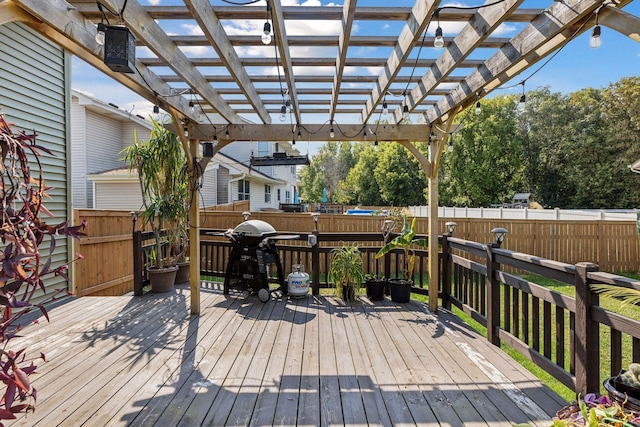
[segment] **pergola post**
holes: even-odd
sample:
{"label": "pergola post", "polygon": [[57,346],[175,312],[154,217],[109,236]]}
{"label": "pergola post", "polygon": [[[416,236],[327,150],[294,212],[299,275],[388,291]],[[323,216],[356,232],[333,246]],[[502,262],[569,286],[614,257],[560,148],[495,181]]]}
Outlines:
{"label": "pergola post", "polygon": [[[428,176],[428,204],[429,208],[428,229],[428,260],[429,282],[429,307],[432,312],[436,314],[438,307],[439,275],[438,260],[438,178],[437,169],[432,167],[431,172],[431,176]],[[430,143],[430,161],[431,165],[435,165],[435,156],[439,156],[435,141]]]}
{"label": "pergola post", "polygon": [[[190,265],[190,288],[191,314],[196,315],[200,314],[200,264],[201,260],[200,251],[200,235],[199,231],[200,217],[198,191],[198,187],[193,181],[199,178],[197,173],[195,173],[195,162],[191,161],[189,169],[189,195],[190,199],[189,222],[189,243]],[[195,139],[189,139],[189,148],[192,160],[198,156],[199,140]]]}

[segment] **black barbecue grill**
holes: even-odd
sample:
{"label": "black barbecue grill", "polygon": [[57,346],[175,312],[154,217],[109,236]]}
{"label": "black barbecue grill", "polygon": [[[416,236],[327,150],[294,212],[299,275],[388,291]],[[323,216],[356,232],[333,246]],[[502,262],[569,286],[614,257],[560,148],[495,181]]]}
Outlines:
{"label": "black barbecue grill", "polygon": [[[270,300],[272,292],[280,292],[286,296],[287,291],[283,269],[275,242],[279,240],[287,240],[298,239],[300,235],[279,235],[271,225],[261,220],[248,220],[240,224],[233,230],[228,230],[223,234],[231,241],[232,247],[227,266],[223,290],[224,294],[228,294],[231,288],[243,291],[249,291],[258,295],[259,301],[266,302]],[[276,266],[278,288],[272,290],[269,285],[269,268],[272,264]]]}

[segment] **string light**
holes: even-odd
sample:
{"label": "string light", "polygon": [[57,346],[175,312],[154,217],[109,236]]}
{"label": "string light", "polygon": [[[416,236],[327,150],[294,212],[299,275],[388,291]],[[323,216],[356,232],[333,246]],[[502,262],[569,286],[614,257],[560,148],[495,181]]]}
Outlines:
{"label": "string light", "polygon": [[105,44],[105,33],[106,29],[104,23],[101,22],[97,24],[97,32],[95,36],[95,39],[96,43],[102,46]]}
{"label": "string light", "polygon": [[482,111],[481,106],[481,104],[479,100],[476,103],[475,109],[475,113],[476,115],[480,115]]}
{"label": "string light", "polygon": [[409,120],[410,116],[409,108],[408,105],[405,104],[403,107],[403,119],[405,120]]}
{"label": "string light", "polygon": [[519,101],[517,108],[517,111],[520,113],[524,112],[526,104],[525,86],[525,82],[523,81],[521,82],[522,86],[522,94]]}
{"label": "string light", "polygon": [[286,121],[286,118],[287,110],[285,105],[284,104],[281,108],[280,113],[280,121],[282,122]]}
{"label": "string light", "polygon": [[382,112],[383,115],[386,116],[387,116],[389,112],[388,107],[388,103],[387,105],[386,99],[384,99],[382,107],[383,107]]}
{"label": "string light", "polygon": [[374,143],[374,150],[378,150],[378,144],[379,146],[378,141],[377,139],[376,139]]}
{"label": "string light", "polygon": [[601,45],[601,29],[600,25],[595,25],[593,28],[591,37],[590,42],[590,47],[595,49],[600,47]]}
{"label": "string light", "polygon": [[333,139],[335,136],[334,129],[332,125],[330,128],[329,136]]}
{"label": "string light", "polygon": [[265,46],[270,44],[272,40],[271,31],[271,26],[269,22],[265,22],[263,29],[263,33],[261,37],[262,42]]}
{"label": "string light", "polygon": [[443,31],[440,25],[439,16],[439,9],[435,9],[433,16],[438,20],[438,24],[437,28],[435,32],[434,47],[439,49],[444,47]]}

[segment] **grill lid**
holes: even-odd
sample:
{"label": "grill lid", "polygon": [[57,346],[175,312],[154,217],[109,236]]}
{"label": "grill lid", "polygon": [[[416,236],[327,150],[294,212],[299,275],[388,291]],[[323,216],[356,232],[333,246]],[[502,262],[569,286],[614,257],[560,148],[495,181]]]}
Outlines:
{"label": "grill lid", "polygon": [[232,234],[238,237],[265,237],[272,236],[276,234],[276,230],[268,223],[264,221],[258,220],[249,220],[239,224],[239,225],[234,228]]}

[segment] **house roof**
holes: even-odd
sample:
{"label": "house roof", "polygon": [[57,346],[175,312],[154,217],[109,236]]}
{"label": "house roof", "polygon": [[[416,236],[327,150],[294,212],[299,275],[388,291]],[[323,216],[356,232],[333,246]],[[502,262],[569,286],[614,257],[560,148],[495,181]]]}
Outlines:
{"label": "house roof", "polygon": [[134,114],[133,111],[128,111],[121,109],[116,105],[107,103],[82,92],[82,91],[71,89],[71,96],[77,98],[80,105],[90,110],[119,121],[132,121],[145,128],[152,129],[153,126],[150,120],[141,115]]}
{"label": "house roof", "polygon": [[[217,153],[212,160],[207,166],[207,170],[212,170],[217,168],[222,165],[229,170],[231,176],[235,178],[244,176],[248,179],[252,179],[262,182],[277,184],[284,183],[284,181],[271,177],[264,173],[250,167],[225,154]],[[136,170],[129,172],[128,168],[116,168],[102,171],[87,175],[87,179],[97,182],[137,182],[138,179]]]}

